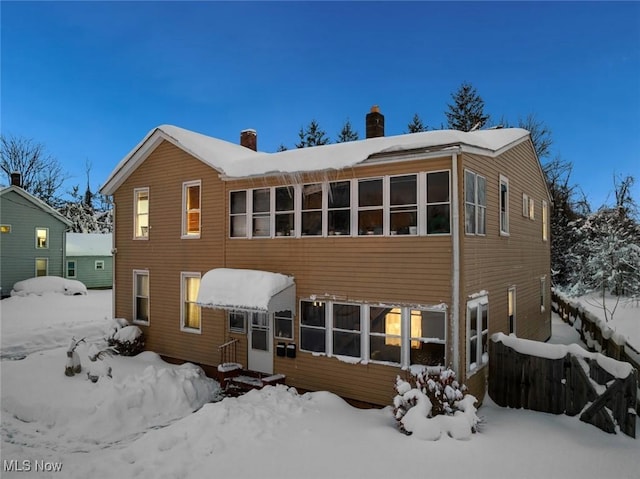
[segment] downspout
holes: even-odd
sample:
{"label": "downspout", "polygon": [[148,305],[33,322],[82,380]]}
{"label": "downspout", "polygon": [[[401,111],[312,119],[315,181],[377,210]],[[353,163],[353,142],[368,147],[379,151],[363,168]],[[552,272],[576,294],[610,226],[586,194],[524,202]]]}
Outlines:
{"label": "downspout", "polygon": [[112,255],[112,318],[118,317],[116,315],[116,274],[117,270],[116,265],[117,258],[116,235],[116,207],[115,200],[112,195],[112,247],[111,251]]}
{"label": "downspout", "polygon": [[459,233],[460,229],[459,220],[459,204],[458,171],[458,153],[460,149],[459,147],[456,152],[452,154],[452,238],[453,259],[452,270],[452,282],[451,315],[453,338],[453,368],[457,376],[461,378],[459,351],[460,351],[460,310],[459,306],[460,296],[460,240]]}

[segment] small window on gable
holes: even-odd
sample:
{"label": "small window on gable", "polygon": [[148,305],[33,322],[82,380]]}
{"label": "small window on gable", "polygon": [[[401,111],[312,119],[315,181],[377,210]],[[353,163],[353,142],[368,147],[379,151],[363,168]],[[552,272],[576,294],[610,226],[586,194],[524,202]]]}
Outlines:
{"label": "small window on gable", "polygon": [[95,263],[95,270],[104,270],[105,265],[104,260],[96,260]]}
{"label": "small window on gable", "polygon": [[183,207],[182,230],[182,238],[197,238],[200,236],[201,228],[201,181],[183,182]]}
{"label": "small window on gable", "polygon": [[501,175],[500,176],[500,185],[499,189],[500,201],[500,233],[503,235],[509,235],[509,183],[507,178]]}
{"label": "small window on gable", "polygon": [[528,215],[530,220],[535,220],[535,202],[533,198],[529,198],[529,213]]}
{"label": "small window on gable", "polygon": [[522,216],[527,217],[529,216],[529,199],[528,195],[523,193],[522,198]]}
{"label": "small window on gable", "polygon": [[134,190],[134,239],[148,239],[149,235],[149,188],[140,188]]}
{"label": "small window on gable", "polygon": [[542,203],[542,237],[543,241],[547,241],[548,239],[548,233],[549,229],[548,222],[548,207],[547,202],[543,200]]}
{"label": "small window on gable", "polygon": [[38,227],[35,231],[36,231],[36,249],[48,249],[49,245],[48,241],[49,229],[47,228],[42,228]]}

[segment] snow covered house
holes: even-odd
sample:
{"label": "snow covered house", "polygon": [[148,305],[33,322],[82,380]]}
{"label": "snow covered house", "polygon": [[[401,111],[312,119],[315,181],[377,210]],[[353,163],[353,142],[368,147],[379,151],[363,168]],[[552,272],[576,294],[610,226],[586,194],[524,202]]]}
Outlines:
{"label": "snow covered house", "polygon": [[81,281],[88,289],[111,288],[113,283],[112,234],[86,233],[74,233],[68,232],[66,242],[66,264],[65,277]]}
{"label": "snow covered house", "polygon": [[50,206],[21,188],[21,176],[15,172],[11,177],[11,185],[0,190],[0,296],[4,297],[9,295],[14,284],[25,279],[42,276],[64,276],[65,234],[72,223]]}
{"label": "snow covered house", "polygon": [[451,366],[477,397],[483,397],[488,367],[488,337],[495,332],[515,333],[519,337],[544,341],[550,337],[550,286],[549,195],[528,131],[520,129],[493,129],[469,132],[435,131],[385,137],[383,115],[374,107],[366,118],[366,140],[272,153],[256,152],[257,137],[253,129],[241,132],[239,145],[169,125],[155,127],[115,168],[100,191],[113,197],[117,212],[115,222],[115,315],[130,318],[145,331],[147,347],[169,358],[214,367],[227,360],[218,350],[234,343],[238,362],[251,370],[286,376],[286,384],[309,390],[328,390],[348,398],[386,406],[392,399],[394,378],[414,364]]}

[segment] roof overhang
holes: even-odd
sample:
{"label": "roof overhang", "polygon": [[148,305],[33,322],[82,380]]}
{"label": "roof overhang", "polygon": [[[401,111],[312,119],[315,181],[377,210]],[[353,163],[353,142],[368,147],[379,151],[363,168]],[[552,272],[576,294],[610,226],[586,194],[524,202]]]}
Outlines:
{"label": "roof overhang", "polygon": [[241,269],[218,268],[208,271],[201,279],[199,291],[196,303],[203,307],[227,310],[272,313],[287,310],[295,311],[296,293],[294,278],[283,274],[255,270]]}

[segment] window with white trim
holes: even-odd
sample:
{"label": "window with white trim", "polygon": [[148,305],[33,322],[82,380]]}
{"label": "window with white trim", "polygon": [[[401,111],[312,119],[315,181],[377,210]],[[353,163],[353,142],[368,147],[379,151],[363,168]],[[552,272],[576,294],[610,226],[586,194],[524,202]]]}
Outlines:
{"label": "window with white trim", "polygon": [[246,333],[246,313],[242,311],[228,311],[227,315],[228,317],[228,326],[230,332],[241,333]]}
{"label": "window with white trim", "polygon": [[445,364],[446,326],[446,315],[444,311],[409,309],[410,325],[409,329],[410,337],[410,364],[417,364],[433,366]]}
{"label": "window with white trim", "polygon": [[104,260],[96,260],[94,263],[94,269],[98,271],[103,270],[104,270],[105,266],[105,264]]}
{"label": "window with white trim", "polygon": [[323,236],[323,183],[310,184],[303,185],[301,189],[301,234],[304,236]]}
{"label": "window with white trim", "polygon": [[230,191],[230,237],[247,237],[247,197],[248,193],[245,189],[241,191]]}
{"label": "window with white trim", "polygon": [[426,231],[428,235],[445,234],[450,234],[450,178],[449,171],[441,171],[426,174],[426,198],[427,202],[426,219]]}
{"label": "window with white trim", "polygon": [[253,217],[252,232],[252,237],[270,237],[271,233],[271,204],[270,200],[271,196],[271,192],[270,188],[252,189],[252,213]]}
{"label": "window with white trim", "polygon": [[47,276],[48,274],[48,269],[49,259],[47,258],[35,258],[35,275],[36,277]]}
{"label": "window with white trim", "polygon": [[300,304],[300,349],[304,351],[313,352],[326,352],[326,322],[325,315],[326,303],[317,301],[302,300]]}
{"label": "window with white trim", "polygon": [[534,199],[530,197],[529,200],[529,215],[528,215],[530,220],[535,220],[535,203]]}
{"label": "window with white trim", "polygon": [[466,318],[467,322],[467,369],[471,374],[488,362],[488,298],[483,296],[467,302]]}
{"label": "window with white trim", "polygon": [[486,235],[486,179],[483,177],[469,170],[465,170],[465,181],[464,185],[465,201],[465,234]]}
{"label": "window with white trim", "polygon": [[501,175],[500,174],[499,195],[500,219],[500,235],[509,235],[509,183],[507,178]]}
{"label": "window with white trim", "polygon": [[384,215],[384,209],[383,178],[375,179],[358,179],[358,235],[382,235],[384,231],[384,225],[383,221]]}
{"label": "window with white trim", "polygon": [[509,334],[516,334],[516,288],[517,287],[513,286],[508,289],[508,310],[509,330]]}
{"label": "window with white trim", "polygon": [[542,203],[542,237],[543,241],[548,241],[549,231],[548,206],[547,202],[543,200]]}
{"label": "window with white trim", "polygon": [[290,310],[285,310],[274,313],[275,331],[275,337],[279,339],[293,339],[293,312]]}
{"label": "window with white trim", "polygon": [[546,276],[544,276],[540,278],[540,309],[541,313],[544,313],[546,309]]}
{"label": "window with white trim", "polygon": [[133,270],[133,282],[134,286],[133,291],[134,296],[133,313],[133,322],[136,323],[149,324],[150,301],[149,280],[149,272],[145,270]]}
{"label": "window with white trim", "polygon": [[181,272],[181,302],[182,306],[181,313],[181,330],[189,332],[201,332],[201,307],[196,303],[200,285],[201,275],[199,272]]}
{"label": "window with white trim", "polygon": [[67,278],[76,278],[76,261],[74,260],[68,260],[67,263],[67,275],[66,273]]}
{"label": "window with white trim", "polygon": [[36,227],[35,231],[36,249],[49,249],[48,235],[49,237],[49,228],[40,227]]}
{"label": "window with white trim", "polygon": [[417,186],[417,175],[405,175],[403,176],[393,176],[389,178],[389,226],[391,235],[417,235],[418,231],[417,227],[418,215]]}
{"label": "window with white trim", "polygon": [[275,226],[276,236],[295,236],[294,218],[295,190],[294,186],[287,186],[283,187],[275,187]]}
{"label": "window with white trim", "polygon": [[134,239],[148,239],[149,235],[149,188],[136,188],[134,191]]}
{"label": "window with white trim", "polygon": [[351,235],[351,181],[345,181],[330,182],[328,190],[328,235]]}
{"label": "window with white trim", "polygon": [[523,193],[522,196],[522,216],[524,217],[528,217],[529,215],[529,198],[527,194]]}
{"label": "window with white trim", "polygon": [[370,359],[373,361],[388,362],[400,364],[402,360],[402,309],[398,307],[374,306],[369,306],[369,326],[370,334],[369,343]]}
{"label": "window with white trim", "polygon": [[332,331],[332,351],[334,355],[348,356],[358,358],[362,357],[361,344],[361,305],[351,304],[333,303],[332,314],[333,312]]}
{"label": "window with white trim", "polygon": [[201,180],[183,182],[183,204],[182,227],[182,238],[199,238],[201,231]]}

